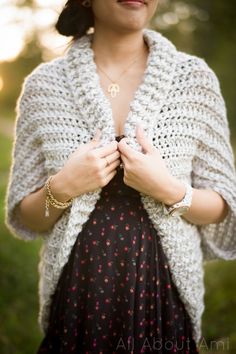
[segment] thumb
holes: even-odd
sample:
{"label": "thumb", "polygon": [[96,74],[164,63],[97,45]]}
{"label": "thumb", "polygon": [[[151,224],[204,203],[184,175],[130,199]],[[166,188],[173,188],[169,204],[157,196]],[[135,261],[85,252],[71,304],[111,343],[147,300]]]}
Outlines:
{"label": "thumb", "polygon": [[94,136],[91,141],[87,144],[88,148],[93,148],[95,147],[100,143],[101,131],[98,127]]}
{"label": "thumb", "polygon": [[78,145],[80,146],[76,149],[82,152],[85,152],[90,150],[96,147],[100,143],[101,131],[98,127],[96,131],[96,132],[93,138],[88,142],[84,144]]}
{"label": "thumb", "polygon": [[147,138],[144,133],[144,131],[143,127],[139,124],[137,124],[136,129],[136,137],[138,142],[142,147],[144,151],[144,153],[149,152],[149,153],[153,152],[154,148],[154,147],[151,143]]}
{"label": "thumb", "polygon": [[96,132],[92,140],[91,139],[92,144],[93,142],[98,143],[100,139],[101,135],[101,131],[98,127],[96,131]]}

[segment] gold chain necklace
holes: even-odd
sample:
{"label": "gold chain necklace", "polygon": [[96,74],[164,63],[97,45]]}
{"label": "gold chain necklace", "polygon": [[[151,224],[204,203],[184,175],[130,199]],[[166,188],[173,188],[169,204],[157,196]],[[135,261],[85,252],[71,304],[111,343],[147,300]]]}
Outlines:
{"label": "gold chain necklace", "polygon": [[118,79],[114,81],[97,63],[97,66],[106,76],[112,83],[108,85],[107,91],[109,92],[112,98],[116,97],[117,95],[120,91],[120,85],[117,83],[123,75],[130,67],[131,66],[135,63],[142,54],[141,54],[136,57],[136,59],[124,70],[123,70]]}

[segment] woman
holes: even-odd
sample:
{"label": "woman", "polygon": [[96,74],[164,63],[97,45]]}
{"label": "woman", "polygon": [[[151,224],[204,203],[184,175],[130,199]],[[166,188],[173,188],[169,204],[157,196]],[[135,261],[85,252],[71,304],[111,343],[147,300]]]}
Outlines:
{"label": "woman", "polygon": [[[236,177],[225,107],[217,77],[202,59],[178,51],[173,44],[159,33],[146,28],[158,5],[158,0],[91,0],[68,0],[55,26],[62,35],[74,36],[73,44],[65,55],[50,62],[41,64],[26,79],[19,99],[13,159],[7,198],[6,224],[15,236],[29,241],[41,236],[44,240],[39,268],[40,276],[40,307],[39,322],[45,335],[37,353],[116,353],[121,352],[196,353],[201,336],[201,318],[204,308],[203,261],[214,259],[236,259]],[[94,27],[94,32],[86,32],[90,27]]]}

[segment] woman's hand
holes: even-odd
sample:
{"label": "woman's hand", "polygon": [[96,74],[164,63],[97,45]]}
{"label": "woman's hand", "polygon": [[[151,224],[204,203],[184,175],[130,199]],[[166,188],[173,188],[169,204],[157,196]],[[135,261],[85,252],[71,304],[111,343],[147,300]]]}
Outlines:
{"label": "woman's hand", "polygon": [[106,146],[97,148],[101,134],[99,129],[93,139],[88,143],[80,146],[71,154],[63,167],[51,180],[51,188],[54,195],[59,201],[65,201],[84,193],[92,191],[100,187],[107,185],[117,172],[116,169],[120,164],[120,154],[117,148],[117,141],[112,142]]}
{"label": "woman's hand", "polygon": [[140,192],[149,195],[158,200],[168,205],[170,205],[182,199],[185,193],[185,188],[183,184],[173,176],[172,176],[159,152],[148,140],[145,136],[143,128],[138,124],[136,131],[136,136],[138,143],[142,146],[143,153],[132,149],[126,142],[127,138],[123,138],[118,144],[118,148],[121,154],[122,164],[124,168],[124,183]]}

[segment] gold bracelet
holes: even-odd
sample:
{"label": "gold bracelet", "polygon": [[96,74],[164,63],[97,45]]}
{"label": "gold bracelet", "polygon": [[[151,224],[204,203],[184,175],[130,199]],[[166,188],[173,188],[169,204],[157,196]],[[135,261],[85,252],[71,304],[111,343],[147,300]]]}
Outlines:
{"label": "gold bracelet", "polygon": [[50,182],[53,176],[50,176],[47,180],[45,184],[46,190],[45,210],[45,216],[48,217],[49,217],[49,204],[50,204],[56,208],[60,209],[64,209],[68,207],[72,204],[73,200],[73,198],[72,197],[69,201],[65,202],[58,201],[53,195],[51,191],[50,184]]}
{"label": "gold bracelet", "polygon": [[53,195],[51,191],[50,184],[50,182],[53,176],[50,176],[46,182],[46,185],[47,193],[51,201],[52,200],[55,204],[63,206],[65,206],[68,202],[70,206],[70,204],[72,200],[71,198],[69,201],[65,202],[58,201]]}

